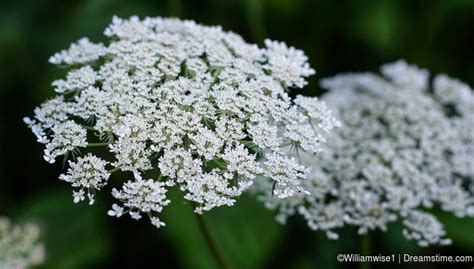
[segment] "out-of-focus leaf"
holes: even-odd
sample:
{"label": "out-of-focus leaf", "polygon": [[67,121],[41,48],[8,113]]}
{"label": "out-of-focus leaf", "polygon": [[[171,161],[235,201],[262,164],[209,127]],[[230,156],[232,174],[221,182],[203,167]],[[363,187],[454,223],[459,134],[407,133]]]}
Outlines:
{"label": "out-of-focus leaf", "polygon": [[246,0],[242,1],[248,22],[248,26],[250,30],[253,40],[258,43],[262,43],[265,37],[265,27],[263,19],[263,4],[262,0]]}
{"label": "out-of-focus leaf", "polygon": [[447,236],[453,240],[455,246],[462,247],[468,250],[474,249],[474,233],[472,232],[474,227],[474,218],[458,218],[452,214],[446,212],[438,211],[435,214],[439,220],[444,226],[447,232]]}
{"label": "out-of-focus leaf", "polygon": [[[226,262],[232,268],[244,268],[248,269],[257,268],[262,268],[271,258],[281,239],[282,226],[274,221],[272,213],[264,208],[261,204],[247,196],[240,198],[234,207],[216,208],[209,212],[204,213],[204,217],[210,229],[210,233]],[[183,259],[184,268],[218,268],[216,263],[207,246],[202,235],[190,204],[182,202],[181,195],[175,191],[170,194],[173,203],[165,210],[166,234]]]}
{"label": "out-of-focus leaf", "polygon": [[[306,258],[308,259],[303,259],[296,262],[295,263],[295,264],[291,266],[291,269],[313,269],[315,268],[310,259]],[[330,269],[330,268],[325,267],[325,268]]]}
{"label": "out-of-focus leaf", "polygon": [[25,209],[21,210],[20,217],[27,219],[35,218],[34,220],[40,224],[42,237],[46,250],[46,260],[43,268],[65,268],[69,269],[80,268],[97,263],[108,256],[111,245],[110,237],[105,226],[107,216],[105,208],[99,204],[90,206],[86,203],[74,204],[69,191],[61,189],[40,194],[37,198],[31,199],[26,205]]}
{"label": "out-of-focus leaf", "polygon": [[380,232],[377,234],[383,247],[386,252],[385,254],[399,253],[400,252],[406,253],[415,254],[419,253],[422,249],[417,245],[415,241],[411,241],[406,239],[402,234],[403,226],[401,221],[397,221],[393,223],[390,223],[386,232]]}
{"label": "out-of-focus leaf", "polygon": [[263,2],[265,2],[265,7],[271,10],[272,11],[278,11],[278,13],[283,15],[290,16],[294,16],[300,9],[304,1],[300,0],[268,0]]}
{"label": "out-of-focus leaf", "polygon": [[337,261],[337,255],[345,253],[356,253],[362,251],[361,246],[361,241],[362,237],[358,235],[353,227],[346,227],[335,231],[339,234],[339,239],[335,240],[331,240],[326,236],[325,232],[319,231],[308,231],[313,233],[312,237],[315,242],[316,247],[313,248],[311,255],[311,259],[313,266],[312,268],[319,268],[332,269],[339,268],[339,264]]}
{"label": "out-of-focus leaf", "polygon": [[[0,202],[1,204],[5,204],[5,200],[7,195],[6,190],[6,182],[4,174],[4,170],[5,156],[2,154],[0,154]],[[0,137],[1,141],[5,141],[4,138],[4,133],[5,131],[3,127],[3,120],[0,119]],[[5,146],[3,142],[0,146],[0,152],[5,152],[4,148]],[[1,205],[0,209],[2,209]]]}
{"label": "out-of-focus leaf", "polygon": [[365,10],[354,13],[358,15],[354,17],[354,24],[349,24],[348,30],[378,50],[382,52],[386,50],[392,50],[395,43],[393,39],[397,38],[398,22],[399,15],[397,13],[397,9],[389,2],[380,2],[370,6]]}

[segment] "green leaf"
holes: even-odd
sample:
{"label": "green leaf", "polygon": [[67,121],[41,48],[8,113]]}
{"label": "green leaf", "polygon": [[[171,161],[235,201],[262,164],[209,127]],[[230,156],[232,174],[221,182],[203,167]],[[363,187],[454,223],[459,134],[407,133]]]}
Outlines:
{"label": "green leaf", "polygon": [[74,204],[69,190],[69,191],[62,189],[39,194],[39,196],[30,200],[25,209],[21,210],[20,217],[24,219],[32,219],[40,224],[41,230],[41,236],[45,244],[46,252],[46,260],[43,268],[65,268],[69,269],[80,268],[85,268],[85,266],[94,264],[107,257],[111,248],[111,243],[110,236],[107,232],[106,223],[106,210],[103,205],[98,204],[90,206],[86,203]]}
{"label": "green leaf", "polygon": [[474,233],[471,231],[474,227],[474,218],[459,218],[454,215],[453,214],[441,211],[436,211],[435,215],[444,226],[447,232],[447,236],[453,240],[453,245],[464,248],[468,250],[474,250]]}
{"label": "green leaf", "polygon": [[404,227],[401,220],[397,220],[396,222],[390,223],[388,224],[387,231],[385,232],[378,231],[377,236],[382,244],[383,248],[386,252],[382,254],[399,253],[402,249],[404,253],[417,254],[423,249],[417,245],[416,241],[406,239],[403,235],[402,231]]}
{"label": "green leaf", "polygon": [[[211,235],[227,264],[232,268],[262,268],[269,261],[280,242],[283,228],[275,222],[273,214],[264,208],[261,204],[250,197],[245,196],[239,198],[235,206],[216,208],[209,212],[205,212],[203,216],[211,230]],[[182,194],[176,191],[170,191],[170,198],[173,202],[165,209],[164,218],[167,224],[165,233],[176,250],[186,268],[219,268],[204,240],[194,213],[190,204],[183,201]]]}

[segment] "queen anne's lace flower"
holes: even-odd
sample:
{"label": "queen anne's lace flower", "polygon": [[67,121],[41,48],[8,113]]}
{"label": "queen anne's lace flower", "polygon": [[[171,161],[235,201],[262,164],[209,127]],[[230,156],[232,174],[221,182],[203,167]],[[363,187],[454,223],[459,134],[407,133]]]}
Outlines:
{"label": "queen anne's lace flower", "polygon": [[0,268],[25,269],[43,263],[45,254],[44,246],[40,241],[40,231],[37,225],[29,223],[23,225],[13,224],[11,222],[7,217],[0,217]]}
{"label": "queen anne's lace flower", "polygon": [[139,220],[141,217],[141,213],[145,213],[149,215],[153,224],[157,227],[166,225],[157,218],[158,217],[151,215],[161,212],[164,206],[168,205],[170,202],[165,195],[167,190],[164,187],[173,183],[169,182],[157,182],[151,179],[148,180],[144,180],[130,181],[125,183],[122,190],[113,189],[112,194],[116,199],[120,200],[127,209],[127,211],[124,211],[123,207],[114,204],[112,208],[108,213],[111,216],[119,217],[123,214],[128,212],[133,219]]}
{"label": "queen anne's lace flower", "polygon": [[70,166],[66,174],[61,174],[58,178],[65,181],[71,183],[72,187],[80,188],[79,192],[74,192],[74,202],[77,203],[85,199],[84,194],[84,187],[88,192],[89,203],[93,204],[95,200],[94,199],[95,190],[99,190],[104,186],[105,186],[110,174],[105,167],[107,162],[89,153],[84,157],[79,158],[76,163],[69,161]]}
{"label": "queen anne's lace flower", "polygon": [[446,234],[441,223],[432,215],[427,213],[415,210],[412,210],[406,217],[403,222],[403,223],[406,228],[402,231],[406,238],[416,240],[420,246],[424,247],[433,244],[438,244],[444,245],[451,244],[451,240],[443,238]]}
{"label": "queen anne's lace flower", "polygon": [[100,56],[105,55],[105,48],[102,43],[96,44],[90,42],[88,38],[81,38],[78,42],[71,45],[68,50],[64,50],[55,54],[51,58],[50,56],[49,62],[53,64],[68,64],[66,65],[81,64],[88,63],[99,59]]}
{"label": "queen anne's lace flower", "polygon": [[[297,195],[284,200],[276,200],[267,195],[264,200],[268,207],[278,209],[278,220],[284,222],[289,215],[299,213],[306,219],[310,228],[326,231],[329,238],[338,239],[334,229],[349,225],[359,226],[359,233],[365,233],[371,229],[385,230],[388,223],[401,218],[405,227],[404,234],[407,238],[415,240],[422,246],[433,244],[448,244],[450,240],[446,239],[442,224],[430,213],[421,211],[436,206],[459,217],[474,216],[474,131],[474,92],[468,85],[444,75],[435,76],[433,89],[428,89],[428,72],[400,61],[398,62],[382,66],[383,77],[369,73],[339,75],[322,81],[322,86],[330,91],[322,98],[336,110],[343,126],[328,141],[319,159],[306,153],[297,154],[306,166],[311,166],[311,171],[300,187],[309,191],[311,195]],[[257,185],[269,190],[273,187],[267,183]],[[304,108],[308,104],[299,102]]]}
{"label": "queen anne's lace flower", "polygon": [[85,147],[87,144],[86,138],[87,132],[83,127],[71,120],[54,125],[51,129],[52,133],[52,138],[51,142],[47,142],[45,151],[44,152],[44,159],[50,163],[54,163],[57,156],[64,155],[70,152],[74,152],[78,147]]}
{"label": "queen anne's lace flower", "polygon": [[73,193],[75,202],[84,200],[86,193],[92,203],[94,192],[104,187],[111,172],[119,170],[134,176],[119,190],[114,189],[113,194],[124,205],[114,204],[109,214],[115,216],[127,214],[137,219],[145,212],[156,227],[164,225],[157,215],[169,202],[165,196],[167,190],[176,184],[184,193],[184,198],[194,203],[197,213],[223,205],[233,205],[237,197],[249,188],[257,176],[266,176],[266,181],[273,186],[275,197],[286,197],[305,191],[300,182],[305,178],[307,169],[296,159],[287,156],[284,148],[290,146],[301,151],[319,152],[326,135],[337,123],[323,103],[315,98],[298,96],[293,100],[286,90],[305,86],[307,76],[314,74],[303,52],[282,43],[266,40],[264,49],[247,43],[239,36],[216,27],[203,26],[191,21],[173,19],[132,17],[127,20],[115,18],[104,33],[111,40],[106,44],[93,44],[86,37],[50,58],[51,63],[72,68],[64,79],[56,80],[52,85],[60,95],[46,102],[35,110],[35,119],[25,118],[26,122],[41,143],[46,145],[45,158],[52,163],[57,157],[102,146],[111,154],[102,158],[89,154],[70,164],[69,171],[60,178],[79,189]]}

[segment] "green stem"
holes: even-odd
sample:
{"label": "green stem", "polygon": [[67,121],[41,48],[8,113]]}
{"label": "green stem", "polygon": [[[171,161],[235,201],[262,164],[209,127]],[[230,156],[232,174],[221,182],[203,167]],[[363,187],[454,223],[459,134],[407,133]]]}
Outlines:
{"label": "green stem", "polygon": [[85,125],[83,125],[81,126],[87,130],[91,131],[95,131],[97,130],[93,128],[93,127]]}
{"label": "green stem", "polygon": [[[367,256],[371,255],[372,251],[372,242],[370,232],[368,232],[362,236],[361,241],[361,255],[363,256]],[[369,262],[361,262],[360,264],[360,268],[363,269],[370,269],[371,267]]]}
{"label": "green stem", "polygon": [[115,167],[109,170],[107,171],[111,174],[120,170],[120,167]]}
{"label": "green stem", "polygon": [[107,142],[103,142],[99,143],[89,143],[88,142],[87,147],[100,147],[107,146],[111,143]]}
{"label": "green stem", "polygon": [[195,215],[198,222],[198,225],[201,232],[207,245],[215,260],[218,264],[221,269],[230,269],[230,268],[225,261],[223,257],[211,235],[210,230],[204,217],[200,214],[193,214]]}

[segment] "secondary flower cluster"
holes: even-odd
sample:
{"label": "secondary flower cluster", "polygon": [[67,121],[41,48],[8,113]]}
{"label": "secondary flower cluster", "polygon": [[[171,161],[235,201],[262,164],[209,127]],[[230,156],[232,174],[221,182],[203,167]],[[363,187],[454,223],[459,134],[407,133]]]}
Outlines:
{"label": "secondary flower cluster", "polygon": [[[427,209],[437,207],[461,217],[474,216],[474,116],[474,92],[468,85],[444,75],[437,75],[430,90],[428,72],[402,61],[382,66],[381,71],[384,77],[372,73],[342,74],[322,81],[322,86],[330,91],[322,99],[334,109],[343,126],[328,141],[325,150],[317,160],[311,155],[301,154],[301,161],[313,167],[304,186],[312,195],[300,195],[281,201],[270,199],[271,195],[264,197],[267,207],[279,209],[278,221],[284,222],[289,215],[299,213],[306,219],[310,229],[327,231],[328,238],[338,239],[334,229],[349,225],[357,226],[361,235],[371,229],[385,230],[388,223],[401,218],[405,228],[403,232],[407,238],[415,240],[422,246],[433,244],[447,244],[451,241],[445,238],[446,233],[442,225]],[[269,190],[268,184],[261,184]]]}
{"label": "secondary flower cluster", "polygon": [[39,242],[40,231],[36,225],[29,223],[21,225],[12,224],[8,218],[4,217],[0,217],[0,268],[7,268],[18,269],[29,268],[32,266],[41,264],[44,259],[44,248],[43,244]]}
{"label": "secondary flower cluster", "polygon": [[[41,143],[45,144],[44,158],[52,164],[58,156],[72,156],[67,172],[59,177],[77,189],[74,193],[74,201],[79,202],[87,198],[93,204],[95,192],[107,185],[111,173],[119,170],[133,175],[120,189],[113,189],[112,195],[122,203],[113,205],[108,215],[119,217],[127,213],[133,218],[140,219],[143,212],[149,216],[153,224],[159,227],[165,224],[156,216],[170,202],[166,197],[167,190],[176,184],[185,194],[185,199],[193,202],[197,213],[224,205],[233,205],[236,198],[251,186],[256,176],[264,176],[272,187],[275,198],[285,198],[305,191],[300,182],[305,179],[307,170],[297,159],[288,156],[282,148],[290,146],[312,154],[319,152],[327,134],[337,123],[326,106],[315,98],[299,96],[292,100],[287,89],[304,87],[306,76],[314,74],[303,52],[279,42],[266,40],[264,49],[245,42],[240,36],[217,27],[202,26],[194,22],[175,19],[131,17],[128,21],[115,17],[104,33],[110,39],[108,44],[93,44],[86,37],[50,58],[51,63],[70,68],[65,79],[54,81],[53,86],[59,95],[36,108],[34,118],[24,118]],[[83,151],[103,145],[111,153],[109,157],[99,157]]]}

